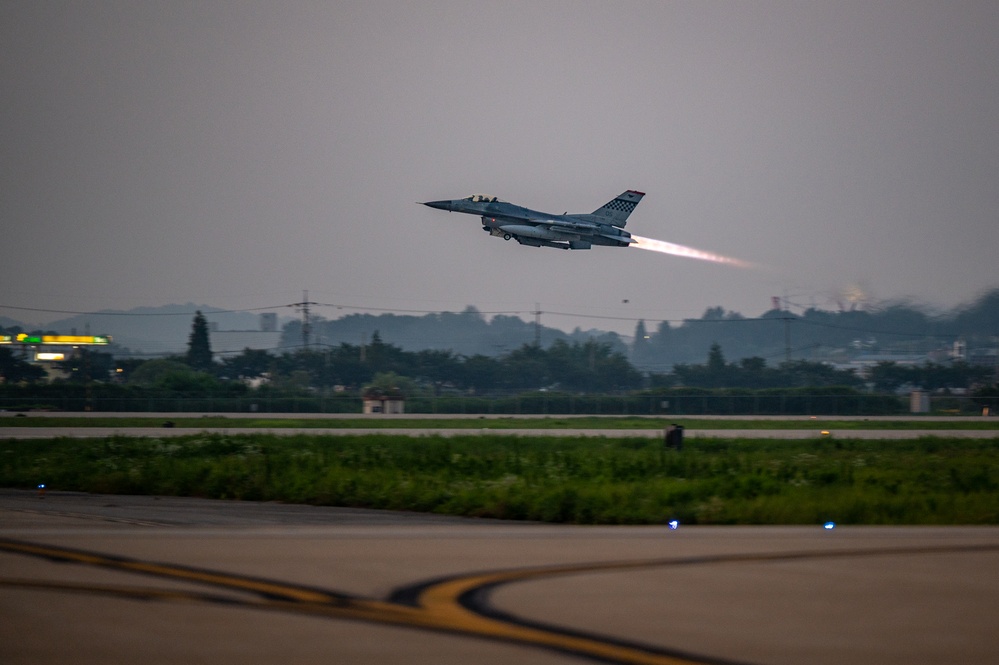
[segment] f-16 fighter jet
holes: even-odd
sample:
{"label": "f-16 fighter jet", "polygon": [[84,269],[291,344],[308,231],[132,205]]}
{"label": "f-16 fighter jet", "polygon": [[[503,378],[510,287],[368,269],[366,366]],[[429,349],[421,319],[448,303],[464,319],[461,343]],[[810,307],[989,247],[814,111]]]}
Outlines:
{"label": "f-16 fighter jet", "polygon": [[555,215],[528,209],[493,197],[478,194],[462,199],[424,202],[427,206],[438,209],[481,216],[482,229],[493,236],[508,240],[513,239],[523,245],[564,249],[590,249],[592,245],[626,247],[638,241],[623,229],[629,216],[644,196],[643,192],[628,190],[590,214],[569,214]]}

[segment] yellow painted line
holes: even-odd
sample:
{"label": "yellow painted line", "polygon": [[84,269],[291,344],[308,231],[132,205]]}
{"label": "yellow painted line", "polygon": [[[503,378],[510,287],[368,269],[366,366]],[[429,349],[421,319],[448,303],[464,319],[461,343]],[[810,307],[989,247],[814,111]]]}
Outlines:
{"label": "yellow painted line", "polygon": [[507,583],[589,572],[609,572],[652,567],[789,561],[807,559],[981,551],[999,551],[999,544],[992,543],[940,546],[799,551],[795,552],[742,554],[588,563],[495,571],[452,578],[424,587],[417,597],[415,606],[395,602],[356,598],[331,592],[327,593],[280,583],[181,567],[107,556],[89,552],[0,539],[0,550],[190,582],[263,595],[259,600],[247,600],[194,592],[10,579],[0,579],[0,586],[111,594],[131,598],[194,602],[223,602],[246,608],[270,610],[442,631],[530,646],[549,648],[572,654],[630,665],[697,665],[706,662],[694,656],[670,655],[653,646],[646,648],[617,641],[610,637],[590,636],[488,616],[462,605],[461,598],[466,594]]}
{"label": "yellow painted line", "polygon": [[[84,593],[95,593],[144,600],[182,601],[191,602],[229,602],[228,598],[193,592],[165,589],[104,585],[69,582],[59,582],[32,580],[17,578],[0,578],[0,586],[4,587]],[[235,598],[232,602],[239,603]]]}
{"label": "yellow painted line", "polygon": [[490,618],[469,610],[461,605],[460,598],[467,593],[486,587],[518,581],[589,572],[610,572],[641,568],[705,564],[764,562],[859,556],[896,555],[999,550],[999,544],[975,544],[952,546],[920,546],[907,548],[797,551],[788,553],[741,554],[665,559],[654,559],[565,565],[492,572],[455,578],[427,587],[418,596],[417,603],[454,630],[529,644],[534,644],[604,659],[619,663],[685,665],[705,662],[645,650],[604,640],[560,633]]}
{"label": "yellow painted line", "polygon": [[447,602],[442,596],[437,604],[432,599],[416,608],[394,603],[358,600],[340,607],[305,604],[282,604],[284,609],[295,612],[445,631],[474,637],[487,638],[529,646],[550,648],[583,656],[600,658],[612,662],[630,665],[702,665],[707,661],[679,658],[595,638],[569,635],[495,619],[469,611],[456,602]]}
{"label": "yellow painted line", "polygon": [[[244,608],[265,609],[442,631],[517,643],[527,646],[540,646],[621,663],[641,665],[692,665],[703,662],[676,658],[591,638],[573,636],[503,621],[478,614],[461,606],[457,600],[464,592],[484,585],[521,578],[568,572],[568,567],[559,570],[543,569],[476,575],[449,581],[427,589],[420,597],[418,607],[393,602],[350,598],[303,589],[293,586],[133,560],[109,557],[93,553],[35,544],[0,540],[0,549],[65,561],[98,566],[232,589],[266,594],[267,598],[259,601],[223,599]],[[54,582],[10,581],[0,580],[0,585],[118,595],[124,597],[170,601],[217,602],[223,598],[205,594],[133,587],[116,587]],[[588,565],[571,568],[581,570],[594,568]]]}
{"label": "yellow painted line", "polygon": [[122,570],[193,582],[198,582],[267,595],[285,597],[301,602],[324,603],[333,603],[342,601],[338,596],[296,587],[229,575],[120,558],[115,558],[82,551],[11,541],[0,541],[0,549],[78,563]]}
{"label": "yellow painted line", "polygon": [[561,633],[490,618],[468,610],[460,604],[459,598],[466,593],[487,586],[521,580],[590,571],[616,570],[665,564],[664,560],[652,561],[576,565],[497,572],[451,579],[427,588],[418,597],[418,604],[432,615],[438,617],[453,630],[505,640],[537,645],[622,663],[641,665],[697,665],[705,662],[650,651],[605,640]]}
{"label": "yellow painted line", "polygon": [[321,592],[307,590],[295,587],[215,573],[177,568],[170,566],[133,561],[128,561],[117,567],[131,571],[189,581],[198,582],[269,595],[289,598],[299,602],[322,603],[338,602],[340,600],[335,596]]}

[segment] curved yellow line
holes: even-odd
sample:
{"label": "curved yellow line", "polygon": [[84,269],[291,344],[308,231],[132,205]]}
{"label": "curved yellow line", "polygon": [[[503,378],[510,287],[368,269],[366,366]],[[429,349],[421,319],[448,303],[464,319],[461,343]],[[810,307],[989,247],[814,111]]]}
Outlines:
{"label": "curved yellow line", "polygon": [[713,563],[735,563],[857,556],[939,553],[943,552],[996,551],[999,545],[990,543],[963,545],[804,551],[589,563],[488,572],[449,579],[424,587],[417,597],[415,606],[395,602],[356,598],[273,582],[208,571],[107,556],[95,553],[10,540],[0,539],[0,550],[196,583],[264,595],[261,600],[247,601],[190,592],[0,578],[0,586],[7,586],[111,594],[127,597],[181,601],[225,601],[249,608],[274,610],[435,630],[543,647],[630,665],[696,665],[706,661],[669,655],[641,647],[615,643],[612,639],[569,634],[480,614],[462,605],[460,600],[465,594],[500,584],[577,573]]}

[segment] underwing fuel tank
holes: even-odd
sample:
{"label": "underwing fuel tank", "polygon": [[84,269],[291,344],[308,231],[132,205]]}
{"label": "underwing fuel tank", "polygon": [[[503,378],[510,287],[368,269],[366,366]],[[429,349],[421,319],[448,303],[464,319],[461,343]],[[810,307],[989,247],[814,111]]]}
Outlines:
{"label": "underwing fuel tank", "polygon": [[557,242],[533,238],[515,236],[517,242],[522,245],[537,247],[548,247],[567,250],[570,249],[569,244],[564,242]]}
{"label": "underwing fuel tank", "polygon": [[523,224],[509,224],[498,227],[506,233],[517,236],[534,238],[548,240],[566,240],[567,236],[563,234],[555,232],[543,227],[534,226]]}

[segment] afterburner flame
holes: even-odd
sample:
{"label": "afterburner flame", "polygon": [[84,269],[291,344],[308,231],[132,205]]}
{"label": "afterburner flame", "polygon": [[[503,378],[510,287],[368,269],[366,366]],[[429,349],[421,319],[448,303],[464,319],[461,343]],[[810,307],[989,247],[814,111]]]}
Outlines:
{"label": "afterburner flame", "polygon": [[753,266],[749,263],[741,260],[664,241],[632,235],[633,239],[638,241],[630,247],[633,247],[673,255],[725,264],[737,267],[748,268]]}

